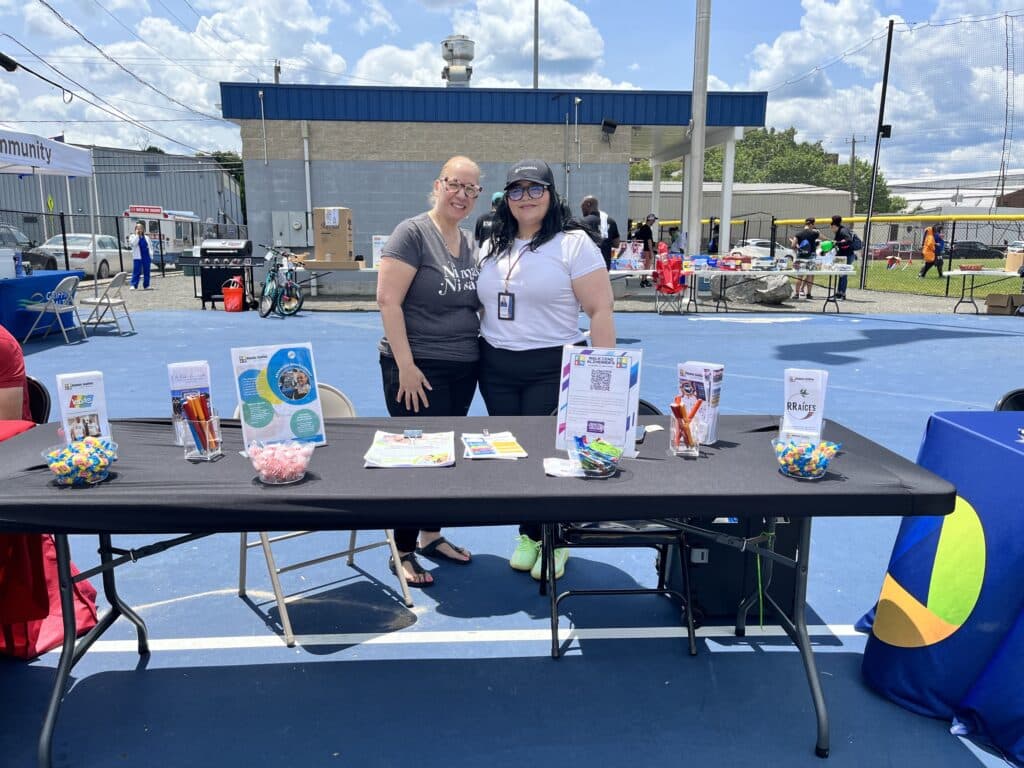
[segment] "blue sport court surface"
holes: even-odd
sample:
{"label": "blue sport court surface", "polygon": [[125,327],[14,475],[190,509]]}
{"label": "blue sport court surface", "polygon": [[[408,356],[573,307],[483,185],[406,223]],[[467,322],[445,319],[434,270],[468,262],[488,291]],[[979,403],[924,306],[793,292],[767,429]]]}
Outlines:
{"label": "blue sport court surface", "polygon": [[[413,592],[415,608],[402,605],[383,548],[361,554],[354,569],[337,560],[281,576],[299,646],[286,648],[261,553],[249,553],[249,602],[237,597],[238,535],[213,535],[118,570],[119,591],[149,624],[152,655],[140,661],[130,623],[119,621],[76,667],[55,733],[55,766],[440,766],[633,765],[766,766],[997,766],[1004,761],[949,733],[949,724],[912,714],[868,690],[859,673],[864,639],[851,627],[876,599],[899,520],[852,518],[815,521],[808,600],[816,657],[831,721],[831,756],[824,762],[814,756],[814,714],[799,654],[777,626],[757,627],[756,612],[742,641],[726,625],[701,628],[698,657],[688,657],[677,611],[669,601],[655,596],[574,598],[562,604],[562,640],[572,635],[562,660],[549,657],[548,604],[531,578],[508,568],[514,527],[447,530],[446,534],[475,553],[472,566],[431,565],[437,585]],[[728,413],[781,413],[784,367],[827,368],[830,375],[825,415],[914,460],[929,414],[942,410],[990,410],[1001,394],[1024,383],[1024,324],[1012,317],[937,315],[850,316],[733,314],[676,316],[617,314],[619,345],[644,350],[641,396],[664,409],[674,393],[675,363],[690,359],[725,363],[723,410]],[[52,389],[57,372],[103,370],[111,417],[169,416],[166,363],[206,358],[213,368],[214,404],[226,416],[235,410],[230,347],[311,341],[320,379],[346,391],[360,415],[385,415],[376,350],[381,321],[376,313],[303,312],[299,317],[261,319],[253,312],[152,311],[134,314],[138,334],[125,337],[101,330],[81,345],[33,341],[26,349],[27,370]],[[34,766],[36,742],[58,657],[52,652],[32,663],[0,660],[0,765]],[[651,550],[574,550],[561,584],[567,587],[652,586],[656,576]],[[275,546],[280,562],[307,559],[342,547],[348,534],[318,533]],[[82,569],[96,564],[95,537],[72,537],[73,557]],[[118,537],[115,546],[141,546],[144,537]],[[471,413],[485,413],[478,397]]]}

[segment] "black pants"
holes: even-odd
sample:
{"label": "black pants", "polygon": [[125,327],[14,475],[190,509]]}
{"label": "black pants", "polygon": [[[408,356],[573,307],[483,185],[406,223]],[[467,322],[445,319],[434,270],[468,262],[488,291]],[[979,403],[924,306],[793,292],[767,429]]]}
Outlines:
{"label": "black pants", "polygon": [[[476,390],[479,364],[475,362],[422,359],[414,361],[432,387],[427,393],[429,406],[420,408],[418,413],[406,408],[404,403],[396,400],[399,387],[399,371],[393,357],[381,355],[380,362],[384,394],[389,415],[396,417],[466,416]],[[398,528],[393,531],[398,550],[404,552],[415,551],[419,530],[414,528]],[[421,529],[428,532],[438,532],[440,527]]]}
{"label": "black pants", "polygon": [[926,275],[930,268],[935,267],[940,278],[944,276],[942,270],[943,266],[943,261],[939,257],[930,262],[926,262],[922,268],[920,275],[922,278]]}
{"label": "black pants", "polygon": [[[557,409],[562,353],[562,346],[523,351],[512,351],[495,348],[481,338],[480,375],[479,381],[481,393],[490,416],[550,415]],[[536,523],[520,524],[519,531],[536,541],[541,539],[542,526]]]}

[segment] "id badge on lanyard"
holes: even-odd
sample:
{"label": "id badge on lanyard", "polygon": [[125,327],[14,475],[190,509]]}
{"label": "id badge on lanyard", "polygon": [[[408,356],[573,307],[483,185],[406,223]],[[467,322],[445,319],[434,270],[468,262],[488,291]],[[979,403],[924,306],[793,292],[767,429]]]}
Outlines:
{"label": "id badge on lanyard", "polygon": [[505,290],[498,293],[498,308],[497,316],[499,320],[512,321],[515,319],[515,294],[509,291],[509,284],[512,271],[519,262],[524,252],[529,246],[521,247],[514,261],[510,261],[504,282],[504,286]]}

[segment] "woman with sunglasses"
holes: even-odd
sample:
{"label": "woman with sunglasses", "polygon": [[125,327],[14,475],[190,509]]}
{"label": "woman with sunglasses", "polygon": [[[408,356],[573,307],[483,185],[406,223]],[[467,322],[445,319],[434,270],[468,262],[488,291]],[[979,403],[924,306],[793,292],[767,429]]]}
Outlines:
{"label": "woman with sunglasses", "polygon": [[[479,317],[476,289],[477,271],[472,234],[459,228],[459,223],[470,214],[481,191],[479,166],[467,157],[456,156],[445,163],[433,185],[430,210],[399,223],[385,245],[379,267],[377,297],[384,333],[379,346],[384,395],[389,414],[394,417],[466,416],[477,386]],[[394,534],[401,563],[389,562],[393,573],[400,565],[410,586],[429,587],[434,579],[417,561],[416,552],[426,557],[464,564],[471,560],[470,552],[449,542],[435,529],[395,529]]]}
{"label": "woman with sunglasses", "polygon": [[[481,308],[480,389],[490,416],[550,415],[557,407],[563,345],[584,343],[584,335],[578,328],[580,306],[589,317],[591,342],[595,347],[614,347],[613,294],[605,263],[593,234],[571,218],[570,212],[558,197],[551,168],[543,160],[521,160],[508,171],[504,199],[498,203],[492,235],[483,252],[477,290]],[[540,578],[540,524],[521,524],[517,547],[510,560],[511,567]],[[562,577],[569,551],[565,548],[556,548],[554,562],[556,577]]]}

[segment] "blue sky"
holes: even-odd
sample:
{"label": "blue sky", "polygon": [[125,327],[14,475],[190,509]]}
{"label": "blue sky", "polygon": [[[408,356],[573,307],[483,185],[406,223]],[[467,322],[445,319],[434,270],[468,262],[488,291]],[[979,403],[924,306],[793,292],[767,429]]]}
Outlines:
{"label": "blue sky", "polygon": [[[239,148],[238,128],[218,120],[218,81],[273,80],[273,61],[282,62],[282,81],[353,84],[441,85],[440,41],[451,32],[468,34],[476,43],[473,82],[477,86],[528,87],[532,81],[533,3],[528,0],[0,0],[0,50],[79,95],[67,105],[58,91],[23,72],[0,72],[0,119],[12,128],[49,135],[62,132],[72,141],[139,148],[152,143],[175,152]],[[877,117],[885,24],[891,15],[899,21],[887,120],[894,124],[894,138],[885,145],[880,165],[890,178],[995,169],[1004,158],[1016,167],[1014,145],[1004,157],[1003,122],[1007,88],[1016,96],[1016,112],[1024,116],[1024,84],[1006,80],[1004,40],[1010,39],[1023,66],[1024,54],[1012,26],[1015,19],[1024,35],[1024,11],[985,0],[718,0],[712,6],[710,81],[713,89],[767,90],[769,126],[798,128],[800,136],[847,156],[851,136],[869,153]],[[689,89],[692,84],[694,3],[675,0],[541,0],[541,87]]]}

